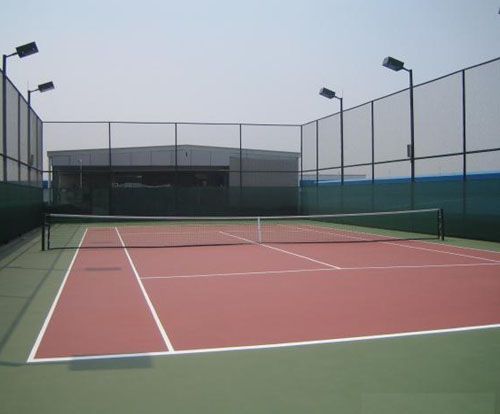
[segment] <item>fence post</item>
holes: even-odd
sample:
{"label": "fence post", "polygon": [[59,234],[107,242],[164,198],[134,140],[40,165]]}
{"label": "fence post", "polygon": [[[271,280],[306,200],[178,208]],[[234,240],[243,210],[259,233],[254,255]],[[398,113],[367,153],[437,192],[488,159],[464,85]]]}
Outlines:
{"label": "fence post", "polygon": [[112,203],[113,203],[112,198],[113,177],[112,162],[112,153],[111,130],[111,122],[108,122],[108,153],[109,173],[109,177],[108,200],[108,214],[113,214],[114,211]]}
{"label": "fence post", "polygon": [[46,214],[42,213],[42,220],[41,231],[41,235],[42,251],[46,251],[45,234],[46,218]]}
{"label": "fence post", "polygon": [[438,211],[438,235],[442,241],[443,240],[444,240],[445,235],[444,234],[445,229],[444,226],[444,212],[443,208],[440,208]]}
{"label": "fence post", "polygon": [[243,180],[242,177],[243,170],[242,161],[242,124],[239,124],[239,182],[240,192],[242,189]]}
{"label": "fence post", "polygon": [[178,210],[178,186],[179,182],[178,177],[178,125],[177,121],[174,125],[174,181],[174,215],[179,215]]}
{"label": "fence post", "polygon": [[375,180],[375,141],[374,114],[374,102],[372,99],[371,104],[371,162],[372,184],[374,184]]}
{"label": "fence post", "polygon": [[462,70],[462,129],[463,151],[463,180],[467,179],[467,158],[466,154],[467,150],[466,131],[466,93],[465,86],[466,88],[465,81],[465,70]]}

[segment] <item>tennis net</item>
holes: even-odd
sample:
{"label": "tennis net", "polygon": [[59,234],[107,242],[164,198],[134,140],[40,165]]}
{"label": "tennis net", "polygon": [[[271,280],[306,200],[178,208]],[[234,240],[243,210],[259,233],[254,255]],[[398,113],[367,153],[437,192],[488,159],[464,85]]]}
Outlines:
{"label": "tennis net", "polygon": [[46,214],[43,227],[42,249],[103,248],[121,248],[126,247],[139,248],[223,245],[262,243],[308,243],[363,242],[444,238],[443,213],[441,209],[412,210],[368,213],[295,216],[240,217],[153,217]]}

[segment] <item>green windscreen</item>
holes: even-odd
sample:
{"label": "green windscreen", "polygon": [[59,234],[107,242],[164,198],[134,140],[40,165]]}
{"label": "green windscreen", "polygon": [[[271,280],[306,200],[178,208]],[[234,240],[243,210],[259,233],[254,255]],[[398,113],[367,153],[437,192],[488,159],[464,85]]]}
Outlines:
{"label": "green windscreen", "polygon": [[500,228],[500,179],[494,176],[490,178],[469,178],[465,181],[454,179],[410,182],[406,181],[380,182],[347,182],[343,185],[328,185],[296,187],[228,187],[224,188],[206,187],[164,187],[112,188],[97,188],[83,190],[52,190],[49,212],[58,213],[129,215],[138,216],[266,216],[306,214],[333,214],[440,208],[444,209],[446,234],[450,236],[483,240],[500,241],[500,233],[496,229]]}
{"label": "green windscreen", "polygon": [[34,187],[7,182],[0,182],[0,244],[3,244],[40,225],[42,217],[42,189]]}
{"label": "green windscreen", "polygon": [[494,241],[500,241],[500,203],[499,199],[500,189],[500,178],[494,176],[490,178],[470,177],[466,181],[455,179],[428,181],[418,181],[414,183],[407,181],[400,182],[348,183],[346,185],[312,186],[303,187],[301,193],[301,202],[302,212],[306,214],[341,213],[402,210],[409,209],[443,208],[445,215],[444,223],[447,236]]}

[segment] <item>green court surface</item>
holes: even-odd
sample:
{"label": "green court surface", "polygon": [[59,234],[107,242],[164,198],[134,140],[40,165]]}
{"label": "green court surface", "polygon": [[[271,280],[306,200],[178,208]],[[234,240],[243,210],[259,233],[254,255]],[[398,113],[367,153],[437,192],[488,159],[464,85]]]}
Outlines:
{"label": "green court surface", "polygon": [[[26,360],[74,253],[70,250],[40,251],[39,233],[31,233],[22,240],[1,249],[0,260],[0,413],[155,413],[161,412],[184,413],[321,413],[326,412],[375,414],[384,413],[466,413],[483,414],[500,413],[500,329],[494,329],[377,340],[283,348],[199,354],[41,364],[27,364]],[[499,244],[447,240],[447,242],[500,251]]]}

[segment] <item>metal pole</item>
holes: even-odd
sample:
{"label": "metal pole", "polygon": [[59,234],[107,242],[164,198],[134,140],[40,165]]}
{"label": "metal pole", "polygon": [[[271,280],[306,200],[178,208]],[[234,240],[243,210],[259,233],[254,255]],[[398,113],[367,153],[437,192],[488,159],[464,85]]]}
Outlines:
{"label": "metal pole", "polygon": [[370,188],[371,194],[370,201],[371,199],[371,211],[375,211],[375,172],[375,137],[374,114],[374,101],[371,101],[370,110],[371,108],[371,184]]}
{"label": "metal pole", "polygon": [[20,126],[21,122],[20,111],[21,96],[19,93],[17,101],[17,127],[18,149],[17,154],[18,172],[18,182],[21,182],[21,139]]}
{"label": "metal pole", "polygon": [[242,179],[242,174],[243,170],[242,165],[242,126],[243,125],[239,124],[239,184],[240,190],[241,192],[243,180]]}
{"label": "metal pole", "polygon": [[319,212],[319,122],[317,119],[315,123],[316,129],[316,187],[315,185],[316,191],[315,197],[316,199],[316,212],[314,213],[318,214]]}
{"label": "metal pole", "polygon": [[440,239],[443,240],[445,239],[445,230],[444,215],[444,211],[441,207],[438,212],[438,227],[439,225],[438,234],[440,235]]}
{"label": "metal pole", "polygon": [[109,173],[108,206],[108,210],[110,214],[113,214],[112,195],[113,178],[112,161],[112,153],[111,132],[111,122],[108,122],[108,155],[109,169]]}
{"label": "metal pole", "polygon": [[43,188],[43,174],[44,154],[43,150],[44,148],[44,124],[42,120],[40,119],[41,126],[40,133],[40,141],[39,141],[41,158],[38,162],[36,167],[38,170],[37,174],[40,174],[40,184]]}
{"label": "metal pole", "polygon": [[340,97],[340,134],[341,154],[341,185],[345,184],[344,183],[344,147],[343,126],[343,99],[344,98]]}
{"label": "metal pole", "polygon": [[178,186],[179,182],[178,175],[178,125],[176,122],[174,125],[174,215],[178,215],[179,214],[178,209]]}
{"label": "metal pole", "polygon": [[316,130],[316,186],[320,185],[319,184],[319,122],[317,121],[315,122]]}
{"label": "metal pole", "polygon": [[108,160],[110,173],[112,170],[112,152],[111,133],[111,122],[108,122]]}
{"label": "metal pole", "polygon": [[3,157],[3,181],[7,183],[7,157],[6,159],[7,151],[7,140],[6,117],[6,108],[7,94],[6,90],[7,80],[7,58],[8,56],[4,54],[2,59],[3,63],[2,70],[3,71],[2,76],[2,133],[3,151],[2,150]]}
{"label": "metal pole", "polygon": [[375,137],[374,116],[374,101],[371,101],[371,162],[372,184],[374,184],[375,178],[375,141],[374,137]]}
{"label": "metal pole", "polygon": [[80,188],[81,192],[83,188],[83,176],[82,165],[82,161],[83,160],[79,159],[80,173]]}
{"label": "metal pole", "polygon": [[300,185],[298,186],[302,186],[303,178],[303,125],[301,125],[300,128]]}
{"label": "metal pole", "polygon": [[175,181],[175,185],[177,188],[178,182],[178,125],[176,122],[174,125],[174,163]]}
{"label": "metal pole", "polygon": [[465,70],[462,70],[462,129],[463,151],[463,180],[465,181],[467,178],[467,157],[466,153],[467,151],[466,128],[466,93],[465,74]]}
{"label": "metal pole", "polygon": [[28,171],[28,180],[30,184],[31,182],[31,164],[30,159],[31,147],[30,143],[31,125],[31,95],[32,91],[28,90],[28,112],[27,117],[28,121],[27,130],[27,149]]}
{"label": "metal pole", "polygon": [[42,251],[45,251],[46,249],[45,236],[45,229],[47,225],[47,219],[46,214],[42,214],[42,218],[41,233]]}
{"label": "metal pole", "polygon": [[301,125],[300,128],[300,178],[298,190],[298,207],[297,214],[302,214],[302,196],[303,174],[303,125]]}
{"label": "metal pole", "polygon": [[[463,169],[462,192],[462,220],[465,221],[467,213],[467,150],[466,127],[466,90],[465,69],[462,72],[462,125],[463,155]],[[441,236],[444,237],[444,229]]]}
{"label": "metal pole", "polygon": [[411,165],[411,181],[414,182],[415,180],[415,150],[414,127],[414,111],[413,78],[413,73],[412,69],[408,69],[409,75],[409,80],[410,86],[409,84],[410,102],[410,122],[411,144],[411,155],[410,159]]}

